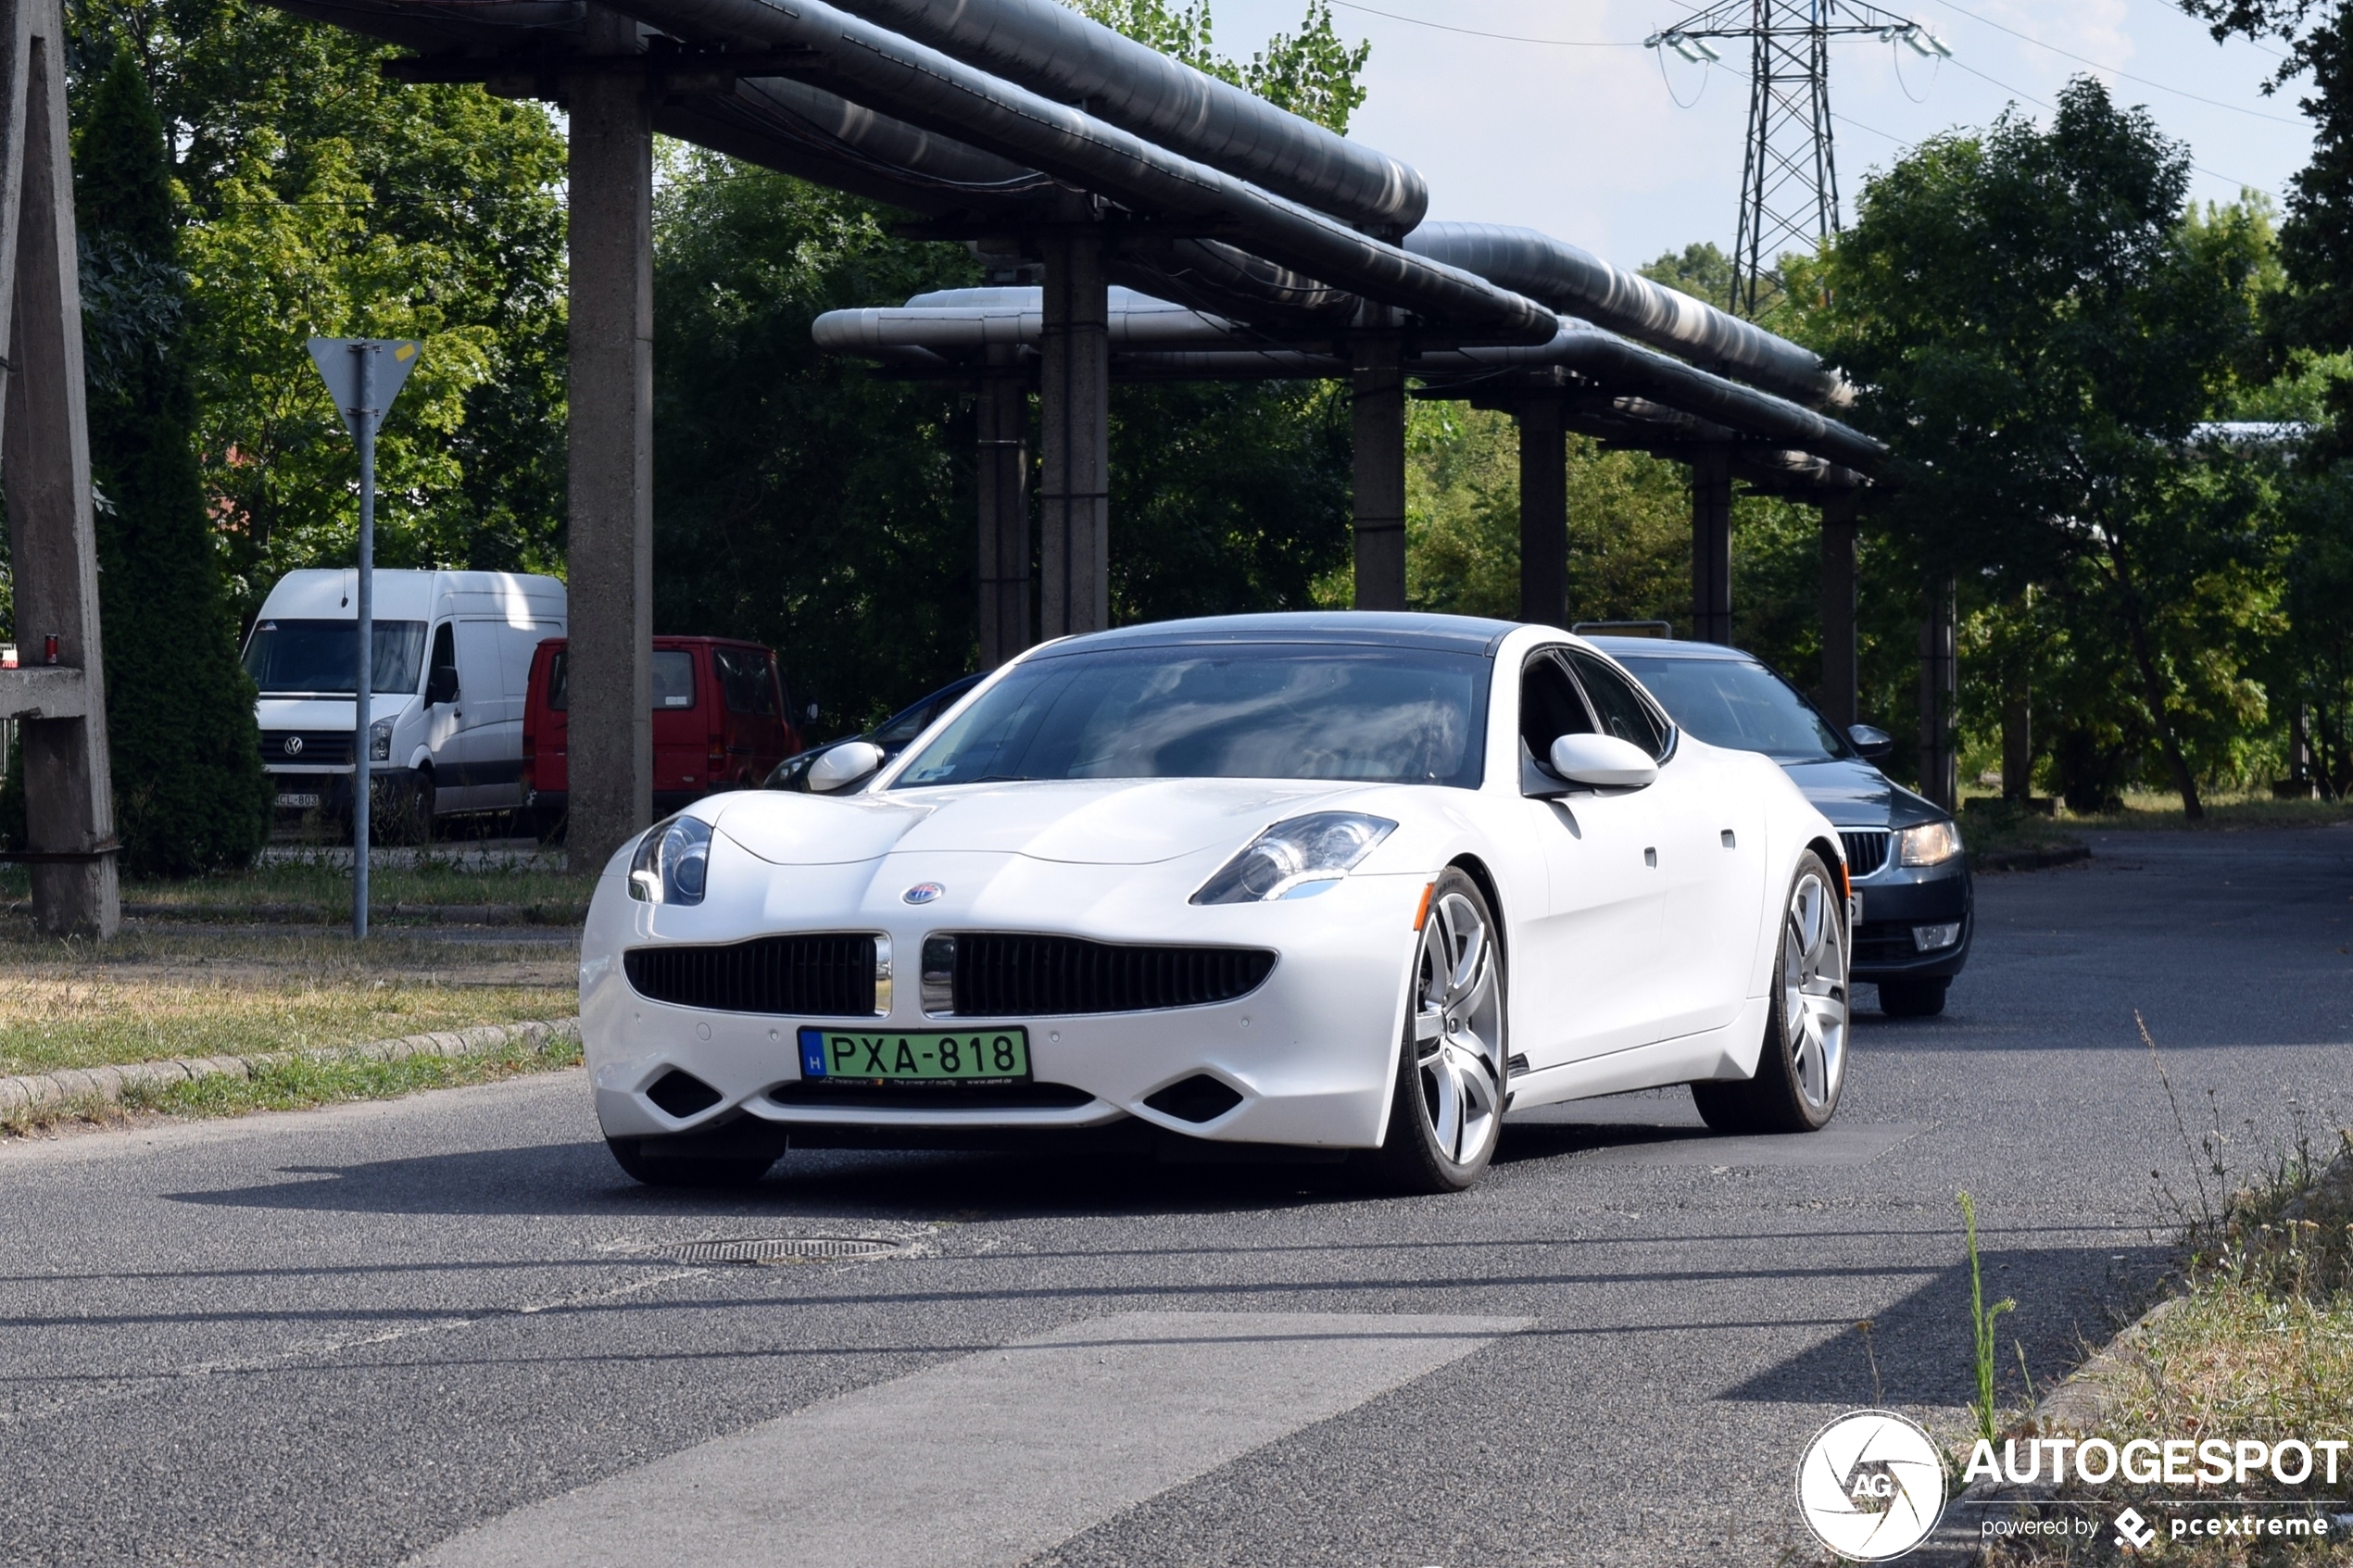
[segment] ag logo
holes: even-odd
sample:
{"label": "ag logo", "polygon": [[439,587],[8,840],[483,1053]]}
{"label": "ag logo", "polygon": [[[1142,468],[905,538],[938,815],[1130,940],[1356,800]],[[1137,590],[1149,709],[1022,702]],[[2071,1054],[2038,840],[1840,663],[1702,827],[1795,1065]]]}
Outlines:
{"label": "ag logo", "polygon": [[289,756],[297,756],[303,751],[305,743],[300,735],[288,735],[283,744],[283,752]]}
{"label": "ag logo", "polygon": [[1927,1537],[1940,1519],[1944,1501],[1944,1469],[1934,1445],[1923,1429],[1905,1417],[1884,1411],[1861,1411],[1837,1418],[1818,1432],[1806,1449],[1796,1477],[1797,1501],[1806,1523],[1825,1547],[1845,1558],[1866,1562],[1885,1561],[1905,1555]]}

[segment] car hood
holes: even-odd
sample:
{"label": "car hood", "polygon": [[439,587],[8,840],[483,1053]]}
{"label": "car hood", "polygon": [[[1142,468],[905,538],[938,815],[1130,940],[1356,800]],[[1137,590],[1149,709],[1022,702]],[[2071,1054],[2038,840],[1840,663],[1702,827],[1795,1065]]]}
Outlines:
{"label": "car hood", "polygon": [[1873,765],[1854,758],[1781,763],[1784,770],[1812,804],[1839,827],[1899,827],[1944,818],[1947,815],[1926,798],[1892,782]]}
{"label": "car hood", "polygon": [[[256,703],[258,726],[268,730],[347,731],[353,728],[354,705],[352,698],[263,696]],[[378,719],[398,716],[413,699],[413,693],[371,693],[371,717]]]}
{"label": "car hood", "polygon": [[1206,779],[1148,779],[976,784],[839,797],[755,791],[727,797],[716,823],[718,830],[758,858],[777,864],[836,864],[868,859],[895,851],[1014,853],[1043,860],[1082,864],[1149,864],[1229,844],[1238,847],[1272,821],[1327,806],[1370,786],[1311,782]]}

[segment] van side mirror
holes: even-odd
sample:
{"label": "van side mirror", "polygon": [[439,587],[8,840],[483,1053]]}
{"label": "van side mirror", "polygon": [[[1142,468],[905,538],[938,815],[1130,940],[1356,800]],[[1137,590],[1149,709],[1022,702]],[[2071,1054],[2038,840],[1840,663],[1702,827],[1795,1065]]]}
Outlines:
{"label": "van side mirror", "polygon": [[456,701],[459,693],[458,670],[449,666],[437,666],[431,671],[424,698],[428,705],[446,704]]}
{"label": "van side mirror", "polygon": [[810,767],[806,776],[808,789],[813,793],[835,793],[873,774],[880,769],[886,759],[879,747],[866,741],[849,741],[826,750]]}
{"label": "van side mirror", "polygon": [[1847,737],[1863,759],[1875,764],[1884,760],[1893,755],[1895,745],[1894,738],[1884,731],[1868,724],[1857,723],[1847,728]]}
{"label": "van side mirror", "polygon": [[1549,760],[1554,771],[1571,783],[1597,787],[1635,788],[1645,787],[1655,780],[1658,771],[1656,760],[1640,747],[1615,736],[1585,733],[1564,735],[1553,742]]}

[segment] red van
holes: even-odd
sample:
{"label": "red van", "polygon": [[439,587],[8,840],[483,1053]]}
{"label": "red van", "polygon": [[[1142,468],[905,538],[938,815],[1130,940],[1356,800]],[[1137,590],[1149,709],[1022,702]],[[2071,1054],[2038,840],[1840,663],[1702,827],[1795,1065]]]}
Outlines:
{"label": "red van", "polygon": [[[778,763],[802,750],[772,649],[755,643],[715,637],[660,636],[654,639],[652,657],[652,728],[655,811],[663,815],[710,793],[758,785]],[[522,735],[523,798],[547,824],[561,814],[568,798],[567,639],[553,637],[538,644],[530,669]]]}

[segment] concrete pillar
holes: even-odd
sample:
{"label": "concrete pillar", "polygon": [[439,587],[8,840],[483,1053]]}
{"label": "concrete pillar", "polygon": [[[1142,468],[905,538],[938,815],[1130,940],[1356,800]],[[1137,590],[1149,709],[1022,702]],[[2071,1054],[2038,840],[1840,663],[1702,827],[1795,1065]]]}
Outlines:
{"label": "concrete pillar", "polygon": [[1401,338],[1391,331],[1358,332],[1352,344],[1354,554],[1354,608],[1371,610],[1403,610],[1406,607],[1405,495],[1405,398]]}
{"label": "concrete pillar", "polygon": [[1043,233],[1043,319],[1040,341],[1040,636],[1047,638],[1106,629],[1110,623],[1108,557],[1108,303],[1101,227],[1090,223],[1059,225]]}
{"label": "concrete pillar", "polygon": [[[31,896],[35,922],[44,932],[105,939],[120,925],[83,373],[83,358],[65,93],[65,35],[56,0],[0,0],[0,285],[10,307],[0,331],[0,364],[6,364],[5,414],[0,414],[0,483],[5,483],[21,670],[0,681],[0,716],[20,716]],[[48,668],[46,640],[57,638],[56,669]]]}
{"label": "concrete pillar", "polygon": [[1566,437],[1562,406],[1557,396],[1539,396],[1523,401],[1516,411],[1518,424],[1521,570],[1519,617],[1523,621],[1566,627],[1568,623],[1566,470]]}
{"label": "concrete pillar", "polygon": [[[635,74],[580,74],[569,83],[570,304],[569,332],[569,864],[577,872],[599,869],[613,851],[652,820],[652,757],[650,737],[652,348],[650,114],[643,79]],[[587,9],[585,44],[590,55],[635,54],[636,23],[594,5]]]}
{"label": "concrete pillar", "polygon": [[1920,659],[1919,684],[1920,793],[1947,810],[1958,809],[1957,702],[1957,583],[1947,577],[1930,583],[1920,629]]}
{"label": "concrete pillar", "polygon": [[1731,480],[1728,453],[1706,449],[1692,460],[1693,638],[1699,641],[1729,645],[1732,636],[1731,602]]}
{"label": "concrete pillar", "polygon": [[1028,507],[1027,388],[1016,347],[1002,345],[988,349],[976,406],[977,448],[978,555],[977,558],[979,661],[984,670],[1001,664],[1032,644],[1031,561]]}
{"label": "concrete pillar", "polygon": [[1822,505],[1820,540],[1821,707],[1827,717],[1841,726],[1850,727],[1858,721],[1858,659],[1856,623],[1857,602],[1856,548],[1857,496],[1852,491],[1834,495]]}

